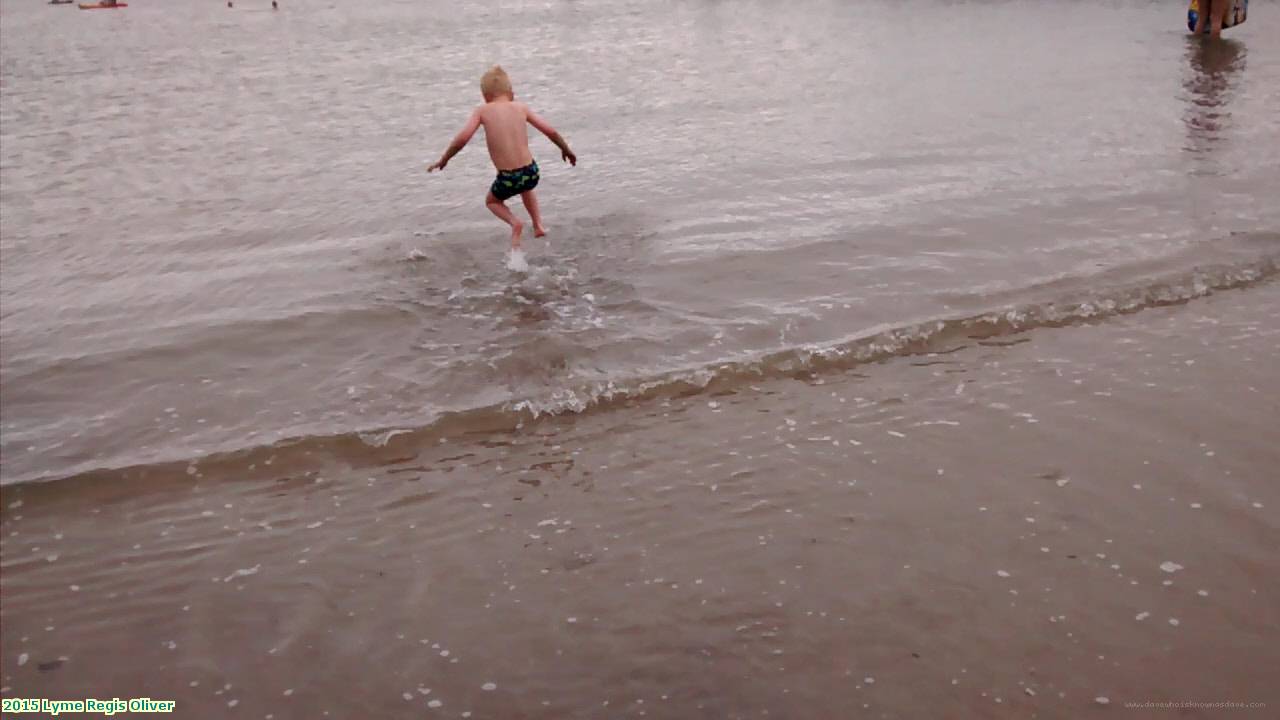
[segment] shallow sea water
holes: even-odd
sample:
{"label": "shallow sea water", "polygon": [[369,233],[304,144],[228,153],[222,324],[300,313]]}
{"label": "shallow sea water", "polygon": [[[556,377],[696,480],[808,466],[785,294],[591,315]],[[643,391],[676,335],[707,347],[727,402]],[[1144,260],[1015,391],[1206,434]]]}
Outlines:
{"label": "shallow sea water", "polygon": [[[1250,268],[1275,257],[1275,239],[1241,244],[1238,237],[1277,231],[1280,152],[1280,52],[1268,40],[1280,30],[1267,2],[1224,43],[1208,46],[1185,36],[1179,14],[1160,3],[795,3],[784,11],[769,2],[290,3],[274,14],[262,3],[141,2],[123,11],[95,12],[4,0],[0,84],[0,341],[4,483],[204,456],[296,438],[381,437],[389,430],[426,428],[451,415],[575,411],[611,394],[684,379],[702,383],[723,362],[757,362],[775,353],[834,348],[874,332],[1006,308],[1029,309],[1065,295],[1106,301],[1123,286],[1179,284],[1197,264]],[[480,202],[492,172],[481,144],[467,149],[441,176],[423,172],[478,101],[477,77],[493,61],[509,68],[519,94],[563,131],[583,159],[575,170],[559,164],[545,139],[534,142],[546,174],[539,191],[553,235],[531,245],[529,275],[505,270],[503,230]]]}

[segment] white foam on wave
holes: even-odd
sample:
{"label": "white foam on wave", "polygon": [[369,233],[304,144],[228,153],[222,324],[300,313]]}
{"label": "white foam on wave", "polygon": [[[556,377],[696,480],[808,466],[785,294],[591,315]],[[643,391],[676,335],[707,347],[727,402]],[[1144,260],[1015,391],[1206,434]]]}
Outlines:
{"label": "white foam on wave", "polygon": [[377,432],[369,432],[357,433],[357,437],[365,444],[371,447],[385,447],[390,441],[390,440],[398,435],[410,433],[409,429],[398,428]]}

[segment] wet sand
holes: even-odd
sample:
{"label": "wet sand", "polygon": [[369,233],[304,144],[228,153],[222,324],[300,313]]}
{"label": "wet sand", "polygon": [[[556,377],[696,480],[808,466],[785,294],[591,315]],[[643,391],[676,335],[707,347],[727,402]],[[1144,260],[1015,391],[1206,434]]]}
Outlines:
{"label": "wet sand", "polygon": [[[479,428],[449,437],[399,436],[380,449],[342,441],[4,488],[2,659],[4,697],[146,696],[177,701],[180,717],[756,718],[1273,717],[1280,700],[1274,669],[1280,665],[1280,484],[1280,321],[1280,283],[1273,281],[1093,323],[958,341],[941,352],[624,404],[575,416],[544,418],[501,432]],[[1126,707],[1143,702],[1240,703],[1235,709]]]}

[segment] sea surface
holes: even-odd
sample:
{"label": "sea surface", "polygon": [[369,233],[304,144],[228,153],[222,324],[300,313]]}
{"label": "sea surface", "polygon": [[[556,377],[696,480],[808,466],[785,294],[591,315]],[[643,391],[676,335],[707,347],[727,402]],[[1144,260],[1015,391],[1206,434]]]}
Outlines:
{"label": "sea surface", "polygon": [[[1182,2],[1010,1],[338,2],[147,0],[93,13],[33,0],[0,0],[0,692],[4,699],[143,698],[174,701],[177,717],[719,720],[785,718],[1274,718],[1280,703],[1280,435],[1280,2],[1252,1],[1250,19],[1213,44],[1187,37]],[[528,238],[530,273],[506,270],[507,233],[481,203],[493,173],[479,137],[439,175],[425,172],[479,100],[478,76],[496,61],[579,153],[573,169],[537,137],[547,240]]]}
{"label": "sea surface", "polygon": [[[538,414],[576,412],[646,395],[803,370],[828,361],[888,358],[983,323],[1019,328],[1068,323],[1175,302],[1272,276],[1280,249],[1280,5],[1254,0],[1248,22],[1214,45],[1187,37],[1182,9],[1168,2],[789,2],[718,1],[590,2],[286,1],[277,13],[264,2],[137,1],[125,10],[87,12],[30,1],[0,0],[0,470],[5,485],[200,458],[291,442],[383,444],[398,433],[513,427]],[[479,137],[439,175],[424,172],[479,101],[478,76],[494,62],[510,71],[516,92],[562,132],[581,158],[576,169],[561,163],[549,141],[533,140],[544,175],[538,191],[551,235],[527,242],[533,269],[525,276],[504,269],[505,230],[482,205],[492,170]]]}

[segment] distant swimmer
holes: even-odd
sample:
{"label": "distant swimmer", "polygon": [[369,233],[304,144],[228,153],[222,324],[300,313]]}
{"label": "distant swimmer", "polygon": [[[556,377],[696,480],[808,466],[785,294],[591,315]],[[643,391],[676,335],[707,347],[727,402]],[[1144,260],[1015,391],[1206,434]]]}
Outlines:
{"label": "distant swimmer", "polygon": [[272,0],[271,6],[272,5],[272,10],[278,10],[278,4],[277,0]]}
{"label": "distant swimmer", "polygon": [[539,169],[529,148],[526,123],[532,125],[552,141],[561,151],[562,159],[576,167],[576,156],[558,132],[524,103],[516,102],[508,74],[496,64],[481,77],[481,90],[485,102],[474,110],[461,131],[455,137],[439,160],[428,167],[428,172],[443,170],[453,156],[463,149],[480,126],[484,126],[487,148],[498,173],[485,198],[487,209],[511,227],[511,269],[523,270],[526,266],[521,249],[521,237],[524,226],[504,204],[507,199],[519,194],[533,223],[535,238],[546,235],[534,189],[540,180]]}

